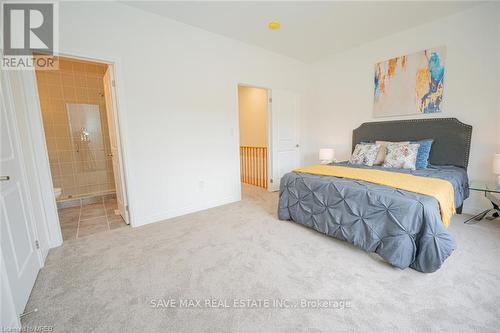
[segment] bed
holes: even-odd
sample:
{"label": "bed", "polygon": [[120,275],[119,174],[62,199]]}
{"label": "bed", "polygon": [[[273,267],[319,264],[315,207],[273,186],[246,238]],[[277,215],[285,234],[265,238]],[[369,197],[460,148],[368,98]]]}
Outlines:
{"label": "bed", "polygon": [[[341,240],[346,241],[366,251],[375,252],[392,265],[402,269],[409,267],[422,272],[435,272],[457,247],[453,239],[442,223],[438,201],[433,197],[360,180],[295,172],[289,172],[281,178],[278,214],[279,219],[292,221]],[[391,141],[415,141],[432,138],[434,142],[429,159],[429,168],[420,170],[390,169],[379,166],[370,167],[339,163],[351,168],[377,168],[396,173],[408,173],[419,176],[443,179],[449,182],[453,187],[454,202],[457,213],[461,213],[463,202],[469,195],[468,188],[467,168],[469,157],[472,126],[463,123],[454,118],[435,118],[365,123],[353,131],[352,148],[358,143],[378,140]]]}

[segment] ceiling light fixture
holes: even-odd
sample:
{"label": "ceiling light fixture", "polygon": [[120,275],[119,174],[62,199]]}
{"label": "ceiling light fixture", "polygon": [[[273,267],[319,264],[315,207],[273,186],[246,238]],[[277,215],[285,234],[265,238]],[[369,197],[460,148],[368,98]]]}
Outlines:
{"label": "ceiling light fixture", "polygon": [[268,28],[271,30],[279,30],[281,26],[280,22],[276,21],[272,21],[268,23]]}

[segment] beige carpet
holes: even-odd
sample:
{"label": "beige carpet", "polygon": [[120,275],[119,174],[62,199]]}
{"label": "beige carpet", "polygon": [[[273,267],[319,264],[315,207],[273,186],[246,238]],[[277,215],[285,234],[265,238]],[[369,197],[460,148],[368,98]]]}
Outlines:
{"label": "beige carpet", "polygon": [[[500,330],[500,221],[485,221],[475,225],[463,225],[464,216],[456,216],[449,228],[459,247],[437,273],[425,274],[409,269],[398,270],[381,261],[376,255],[366,253],[344,242],[333,239],[293,223],[276,220],[277,195],[245,186],[243,201],[140,228],[124,228],[71,241],[50,252],[46,265],[40,273],[26,310],[39,309],[25,318],[22,325],[31,327],[42,325],[53,326],[55,332],[273,332],[308,331],[350,332],[387,331],[425,332],[434,331],[463,332],[494,332]],[[200,308],[174,307],[168,300],[212,299],[232,307]],[[304,307],[285,307],[300,303],[304,299],[331,299],[330,308]],[[282,299],[281,307],[272,305],[264,303]],[[261,300],[261,304],[246,303],[246,299]],[[234,308],[234,300],[248,308]]]}

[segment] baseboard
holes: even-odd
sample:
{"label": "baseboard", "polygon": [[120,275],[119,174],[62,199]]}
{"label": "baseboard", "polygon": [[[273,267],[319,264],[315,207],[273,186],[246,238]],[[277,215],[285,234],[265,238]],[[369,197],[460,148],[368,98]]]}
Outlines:
{"label": "baseboard", "polygon": [[210,201],[200,204],[191,205],[176,209],[167,211],[152,215],[144,217],[136,218],[132,220],[132,227],[138,227],[158,222],[196,212],[232,203],[237,202],[241,200],[241,195],[237,196],[230,196],[222,198],[218,200]]}

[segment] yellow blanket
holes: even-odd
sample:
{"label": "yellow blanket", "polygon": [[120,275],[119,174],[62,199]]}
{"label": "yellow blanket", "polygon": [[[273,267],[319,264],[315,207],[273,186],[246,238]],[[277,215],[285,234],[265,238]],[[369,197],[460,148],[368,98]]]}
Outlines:
{"label": "yellow blanket", "polygon": [[365,181],[430,196],[434,197],[439,203],[442,221],[443,225],[447,228],[450,224],[451,218],[455,213],[454,198],[454,190],[452,184],[445,180],[441,179],[417,176],[401,173],[371,169],[352,168],[340,166],[320,165],[305,167],[294,170],[296,172],[345,178]]}

